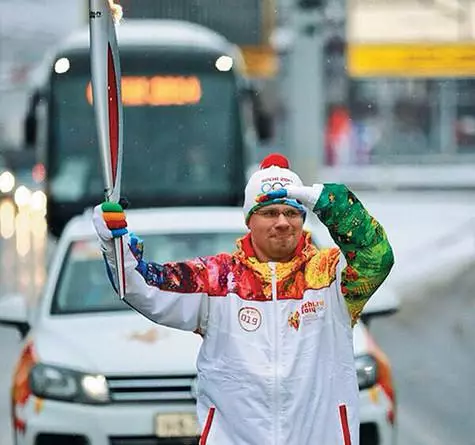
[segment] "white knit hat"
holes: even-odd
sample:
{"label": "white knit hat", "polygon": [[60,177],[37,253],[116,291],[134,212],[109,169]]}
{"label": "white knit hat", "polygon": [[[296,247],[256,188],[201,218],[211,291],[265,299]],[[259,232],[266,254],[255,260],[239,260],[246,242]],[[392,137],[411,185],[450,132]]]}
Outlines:
{"label": "white knit hat", "polygon": [[297,174],[290,170],[290,165],[288,159],[284,156],[277,153],[273,153],[264,158],[260,165],[260,169],[252,174],[246,186],[243,210],[246,222],[247,222],[254,211],[264,206],[272,204],[283,204],[290,205],[299,209],[304,213],[305,209],[299,202],[294,199],[281,198],[263,202],[259,202],[255,199],[260,195],[264,194],[272,190],[277,190],[288,185],[299,186],[304,185]]}

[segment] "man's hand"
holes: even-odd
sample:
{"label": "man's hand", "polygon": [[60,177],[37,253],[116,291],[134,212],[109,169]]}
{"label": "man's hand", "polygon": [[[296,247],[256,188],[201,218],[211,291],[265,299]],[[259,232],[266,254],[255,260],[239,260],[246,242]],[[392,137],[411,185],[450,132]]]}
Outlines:
{"label": "man's hand", "polygon": [[122,206],[118,203],[109,202],[105,202],[94,207],[93,216],[93,221],[94,227],[98,236],[102,241],[107,242],[115,238],[123,236],[128,233],[125,214]]}
{"label": "man's hand", "polygon": [[295,186],[289,185],[280,189],[271,191],[258,196],[257,201],[260,202],[264,202],[275,199],[294,199],[301,202],[307,208],[312,211],[319,198],[323,188],[323,184],[315,184],[311,187],[305,186]]}

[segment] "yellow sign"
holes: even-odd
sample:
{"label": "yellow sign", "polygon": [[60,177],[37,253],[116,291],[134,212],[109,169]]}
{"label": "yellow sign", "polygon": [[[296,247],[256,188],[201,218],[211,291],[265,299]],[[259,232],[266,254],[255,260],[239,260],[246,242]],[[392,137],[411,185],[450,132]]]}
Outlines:
{"label": "yellow sign", "polygon": [[[154,76],[150,77],[142,76],[123,76],[121,86],[122,100],[123,106],[162,106],[181,105],[198,104],[201,98],[202,93],[200,80],[195,76]],[[86,89],[86,96],[89,103],[92,104],[92,88],[89,82]]]}
{"label": "yellow sign", "polygon": [[475,76],[475,42],[471,43],[451,43],[419,44],[415,43],[401,44],[349,44],[347,51],[348,73],[352,77],[458,77]]}
{"label": "yellow sign", "polygon": [[277,74],[278,66],[278,62],[276,53],[270,46],[245,46],[241,48],[245,65],[245,71],[248,76],[260,78],[270,78]]}

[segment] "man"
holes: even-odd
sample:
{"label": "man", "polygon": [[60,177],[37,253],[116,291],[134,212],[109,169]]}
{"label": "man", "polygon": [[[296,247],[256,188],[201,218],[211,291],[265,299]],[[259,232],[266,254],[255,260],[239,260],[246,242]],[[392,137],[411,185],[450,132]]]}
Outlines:
{"label": "man", "polygon": [[[383,229],[366,211],[356,197],[343,185],[329,184],[304,187],[299,177],[289,169],[288,161],[282,155],[269,155],[261,164],[261,169],[252,175],[245,189],[244,214],[249,233],[237,242],[237,252],[190,260],[182,263],[157,264],[144,261],[142,243],[127,233],[124,214],[120,206],[111,209],[107,204],[94,208],[94,223],[108,262],[113,267],[112,236],[124,234],[129,247],[126,254],[126,301],[139,312],[156,323],[200,333],[203,339],[197,362],[199,380],[197,403],[198,419],[202,429],[200,445],[357,445],[359,440],[358,389],[353,353],[352,328],[365,304],[389,273],[393,263],[393,254]],[[318,249],[312,244],[310,234],[302,230],[307,210],[313,210],[327,227],[339,248]]]}

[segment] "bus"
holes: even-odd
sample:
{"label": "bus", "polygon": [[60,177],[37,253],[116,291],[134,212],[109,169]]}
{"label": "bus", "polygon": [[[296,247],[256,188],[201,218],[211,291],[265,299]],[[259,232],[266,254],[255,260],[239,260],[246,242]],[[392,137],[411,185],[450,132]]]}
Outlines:
{"label": "bus", "polygon": [[[247,168],[253,164],[260,141],[266,141],[271,135],[270,120],[260,105],[259,96],[244,72],[244,63],[239,48],[209,28],[184,21],[154,19],[150,20],[127,20],[118,26],[117,31],[121,62],[124,133],[124,157],[121,189],[133,207],[227,205],[241,205]],[[103,200],[103,186],[92,101],[89,53],[89,32],[86,28],[75,33],[48,56],[38,73],[25,123],[25,137],[27,146],[35,147],[46,172],[47,220],[49,232],[57,238],[71,217]]]}

